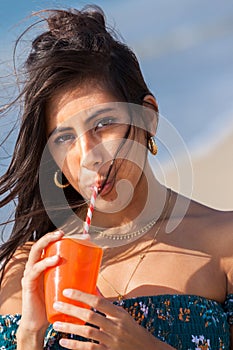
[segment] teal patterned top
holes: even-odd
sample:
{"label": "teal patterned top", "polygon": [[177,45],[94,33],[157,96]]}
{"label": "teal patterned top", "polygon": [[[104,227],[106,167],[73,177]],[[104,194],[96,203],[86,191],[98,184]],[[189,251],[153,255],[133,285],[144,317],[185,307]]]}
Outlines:
{"label": "teal patterned top", "polygon": [[[233,323],[233,294],[229,294],[223,304],[203,297],[191,295],[163,295],[139,297],[113,302],[127,310],[138,323],[162,341],[168,343],[176,349],[191,350],[223,350],[230,349],[230,327]],[[0,350],[11,350],[16,349],[16,333],[20,320],[21,314],[0,316]],[[80,339],[80,337],[72,335],[64,335],[53,330],[52,325],[50,325],[46,333],[44,344],[44,350],[66,349],[59,345],[59,339],[65,336]],[[84,342],[88,339],[81,338]]]}

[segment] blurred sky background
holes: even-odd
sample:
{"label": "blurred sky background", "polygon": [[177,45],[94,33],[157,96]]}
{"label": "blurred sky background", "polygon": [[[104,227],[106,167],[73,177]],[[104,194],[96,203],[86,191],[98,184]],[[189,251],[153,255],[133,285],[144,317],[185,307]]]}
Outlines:
{"label": "blurred sky background", "polygon": [[[103,1],[97,0],[93,3],[101,6],[107,15],[107,22],[118,30],[127,44],[135,51],[139,59],[146,81],[158,100],[161,114],[170,122],[183,140],[192,158],[202,157],[227,138],[233,136],[233,0],[133,0]],[[33,12],[44,8],[63,7],[75,7],[79,8],[91,2],[68,0],[59,1],[27,0],[0,0],[0,74],[1,78],[0,99],[1,105],[8,100],[15,80],[12,76],[12,53],[14,44],[19,34],[30,24],[30,20],[25,18]],[[217,171],[233,175],[232,168],[233,158],[224,158],[224,151],[218,156],[225,161]],[[9,127],[9,122],[5,119],[0,119],[0,140],[3,140]],[[224,184],[224,196],[229,199],[233,210],[233,202],[228,187],[232,191],[232,184],[222,180]],[[0,151],[0,158],[12,152],[13,138]],[[161,145],[161,151],[158,159],[162,162],[168,162],[166,153]],[[7,161],[1,161],[0,173],[3,173]],[[205,181],[208,181],[212,176],[211,170]],[[214,187],[212,192],[218,194]],[[230,145],[233,152],[233,141]],[[169,150],[175,154],[176,150]],[[200,196],[201,201],[206,200]],[[199,170],[197,165],[197,174]]]}

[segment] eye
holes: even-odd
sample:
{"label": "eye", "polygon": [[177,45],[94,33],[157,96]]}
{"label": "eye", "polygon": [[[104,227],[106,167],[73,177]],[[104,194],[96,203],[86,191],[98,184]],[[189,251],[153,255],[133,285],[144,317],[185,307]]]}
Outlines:
{"label": "eye", "polygon": [[109,117],[105,117],[107,118],[102,119],[96,123],[95,130],[96,131],[100,129],[103,129],[104,127],[111,126],[115,123],[116,123],[114,119],[115,118]]}
{"label": "eye", "polygon": [[63,134],[57,137],[56,138],[54,141],[54,143],[60,145],[58,144],[71,143],[75,140],[75,135],[73,134]]}

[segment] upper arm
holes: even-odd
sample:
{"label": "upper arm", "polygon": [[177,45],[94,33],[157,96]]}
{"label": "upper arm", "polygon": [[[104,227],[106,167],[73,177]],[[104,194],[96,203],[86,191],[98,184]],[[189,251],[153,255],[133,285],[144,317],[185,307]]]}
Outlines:
{"label": "upper arm", "polygon": [[6,266],[0,292],[0,314],[10,314],[21,313],[22,297],[22,293],[21,280],[23,276],[24,270],[32,244],[28,243],[23,247],[17,250],[10,261]]}

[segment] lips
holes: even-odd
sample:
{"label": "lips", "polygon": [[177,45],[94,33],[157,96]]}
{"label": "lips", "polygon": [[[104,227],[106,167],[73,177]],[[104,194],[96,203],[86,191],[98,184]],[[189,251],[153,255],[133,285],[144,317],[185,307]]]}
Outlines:
{"label": "lips", "polygon": [[112,189],[114,185],[114,181],[110,181],[108,180],[105,184],[104,182],[100,190],[99,191],[101,196],[103,196],[109,193]]}
{"label": "lips", "polygon": [[111,191],[112,188],[114,184],[114,181],[110,179],[104,180],[99,180],[95,182],[95,183],[90,186],[90,187],[93,192],[94,187],[96,187],[97,185],[98,191],[101,195],[102,196],[106,194]]}

